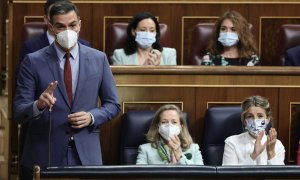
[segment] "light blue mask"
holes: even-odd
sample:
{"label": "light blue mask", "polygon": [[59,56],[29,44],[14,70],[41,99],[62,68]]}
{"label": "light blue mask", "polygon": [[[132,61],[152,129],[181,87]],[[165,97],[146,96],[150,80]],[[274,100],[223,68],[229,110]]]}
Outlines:
{"label": "light blue mask", "polygon": [[136,31],[136,36],[135,40],[141,48],[146,49],[150,47],[152,47],[152,45],[156,40],[156,33],[150,32],[138,31],[137,33]]}
{"label": "light blue mask", "polygon": [[237,33],[233,32],[220,32],[219,36],[218,41],[222,43],[223,46],[229,47],[233,46],[237,44],[239,40]]}

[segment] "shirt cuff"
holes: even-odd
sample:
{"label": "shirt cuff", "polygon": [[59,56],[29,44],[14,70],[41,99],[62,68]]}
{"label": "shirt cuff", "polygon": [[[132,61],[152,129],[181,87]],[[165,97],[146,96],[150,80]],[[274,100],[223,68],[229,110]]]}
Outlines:
{"label": "shirt cuff", "polygon": [[89,125],[90,126],[94,125],[95,119],[94,121],[94,116],[89,112],[87,113],[89,113],[91,117],[91,121]]}
{"label": "shirt cuff", "polygon": [[37,117],[38,116],[44,112],[45,108],[41,110],[38,109],[37,104],[37,99],[33,104],[33,117]]}

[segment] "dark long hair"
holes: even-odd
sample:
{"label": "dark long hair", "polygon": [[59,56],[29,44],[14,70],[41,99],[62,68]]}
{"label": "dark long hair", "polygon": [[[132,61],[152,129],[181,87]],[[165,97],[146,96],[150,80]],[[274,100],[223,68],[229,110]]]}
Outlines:
{"label": "dark long hair", "polygon": [[137,27],[140,21],[144,20],[145,19],[151,19],[154,21],[156,29],[156,42],[151,46],[155,49],[162,51],[162,47],[160,43],[160,27],[158,22],[155,16],[148,12],[141,12],[137,14],[136,14],[129,23],[127,29],[127,36],[126,43],[124,49],[126,55],[130,55],[135,53],[137,50],[137,44],[135,40],[135,38],[132,34],[132,30],[135,30]]}

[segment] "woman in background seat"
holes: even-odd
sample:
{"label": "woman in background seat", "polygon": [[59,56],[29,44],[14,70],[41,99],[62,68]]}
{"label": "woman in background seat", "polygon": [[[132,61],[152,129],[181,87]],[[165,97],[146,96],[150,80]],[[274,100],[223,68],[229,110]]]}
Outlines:
{"label": "woman in background seat", "polygon": [[142,12],[135,15],[129,24],[127,28],[127,35],[126,44],[124,48],[120,49],[116,49],[113,54],[112,61],[113,59],[113,65],[176,65],[176,51],[174,48],[170,48],[162,47],[160,43],[160,27],[158,22],[154,15],[148,12]]}
{"label": "woman in background seat", "polygon": [[203,161],[201,153],[198,144],[193,143],[193,141],[188,131],[186,120],[182,112],[177,106],[173,105],[164,105],[156,112],[148,132],[146,136],[149,143],[144,144],[139,146],[137,159],[136,164],[169,164],[192,165],[203,165]]}
{"label": "woman in background seat", "polygon": [[235,11],[227,11],[223,16],[219,18],[216,22],[208,48],[208,52],[203,58],[201,65],[222,66],[229,66],[233,65],[240,66],[254,66],[260,64],[260,60],[257,54],[257,49],[255,45],[254,39],[249,27],[247,20],[239,13]]}
{"label": "woman in background seat", "polygon": [[225,144],[223,158],[223,165],[284,165],[285,151],[284,147],[280,140],[277,139],[277,133],[275,129],[271,127],[271,109],[268,100],[260,96],[252,96],[245,99],[242,103],[242,111],[241,117],[242,123],[246,132],[238,135],[234,135],[229,137],[225,140]]}

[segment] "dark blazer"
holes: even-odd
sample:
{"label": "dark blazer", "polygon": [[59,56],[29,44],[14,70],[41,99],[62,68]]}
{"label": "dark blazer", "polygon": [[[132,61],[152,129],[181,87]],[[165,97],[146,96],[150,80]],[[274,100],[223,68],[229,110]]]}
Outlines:
{"label": "dark blazer", "polygon": [[[38,37],[27,40],[23,43],[22,48],[20,50],[19,63],[21,63],[25,56],[30,53],[34,52],[43,48],[50,45],[48,40],[46,30],[44,33],[39,36]],[[82,44],[91,47],[91,46],[90,42],[87,41],[80,38],[77,40]]]}
{"label": "dark blazer", "polygon": [[285,56],[285,60],[284,65],[287,66],[300,66],[300,46],[296,46],[296,47],[291,48],[287,50]]}
{"label": "dark blazer", "polygon": [[[13,108],[13,120],[19,123],[28,123],[28,128],[21,161],[21,165],[31,169],[36,164],[44,168],[48,165],[49,148],[50,150],[50,166],[65,166],[62,161],[66,154],[68,146],[68,137],[69,125],[67,121],[67,116],[72,112],[86,111],[91,113],[95,120],[93,125],[76,131],[74,135],[75,143],[82,165],[102,165],[102,158],[100,149],[99,130],[100,125],[114,118],[120,111],[120,105],[118,101],[118,96],[114,80],[106,55],[102,52],[79,43],[79,69],[78,82],[72,106],[70,106],[64,83],[64,79],[58,62],[55,48],[53,44],[26,56],[21,64],[18,78],[16,91]],[[58,86],[53,93],[56,98],[56,102],[52,109],[51,117],[50,148],[49,147],[49,113],[46,108],[38,117],[33,117],[33,102],[38,99],[42,92],[47,88],[49,84],[55,80],[58,81]],[[98,107],[98,96],[101,100],[101,108]]]}

